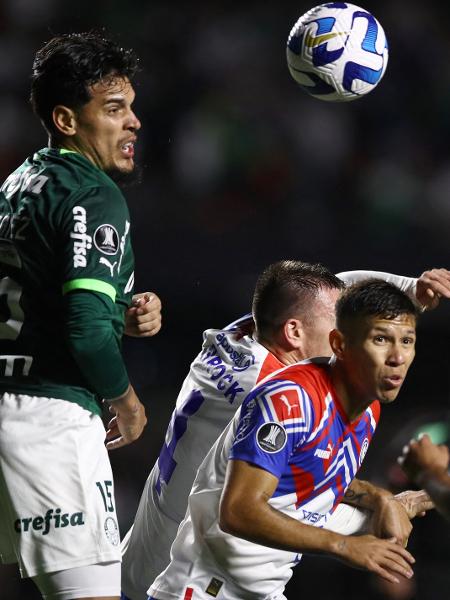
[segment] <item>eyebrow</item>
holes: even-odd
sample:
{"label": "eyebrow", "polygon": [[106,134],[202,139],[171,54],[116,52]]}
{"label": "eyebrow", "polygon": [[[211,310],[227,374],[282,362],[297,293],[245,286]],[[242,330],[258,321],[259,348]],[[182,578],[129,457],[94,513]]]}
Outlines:
{"label": "eyebrow", "polygon": [[110,97],[105,99],[104,102],[105,105],[114,103],[117,104],[124,104],[126,103],[124,98],[122,97],[117,96],[115,97]]}
{"label": "eyebrow", "polygon": [[[383,326],[377,325],[372,328],[372,331],[375,332],[388,333],[390,332],[390,328],[387,326]],[[408,329],[406,332],[406,334],[411,334],[415,335],[416,334],[416,330],[414,329]]]}

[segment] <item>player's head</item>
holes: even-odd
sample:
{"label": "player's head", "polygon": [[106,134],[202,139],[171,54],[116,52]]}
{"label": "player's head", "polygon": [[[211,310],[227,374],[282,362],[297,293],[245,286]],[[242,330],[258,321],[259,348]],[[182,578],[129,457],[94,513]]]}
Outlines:
{"label": "player's head", "polygon": [[409,297],[395,286],[387,282],[376,280],[368,280],[349,287],[340,297],[336,305],[336,329],[330,333],[330,343],[337,360],[345,373],[346,385],[357,398],[365,397],[370,400],[378,399],[382,402],[390,402],[396,399],[415,354],[416,325],[418,310]]}
{"label": "player's head", "polygon": [[331,352],[328,339],[329,332],[335,325],[335,303],[345,284],[321,264],[310,264],[293,260],[284,260],[273,264],[266,268],[258,279],[253,298],[253,312],[258,340],[268,346],[273,352],[275,348],[283,348],[292,352],[296,361],[315,356],[329,356]]}
{"label": "player's head", "polygon": [[101,169],[110,172],[130,173],[134,166],[133,157],[136,132],[140,127],[139,121],[131,109],[134,93],[131,82],[138,68],[138,59],[132,50],[122,48],[114,42],[98,34],[89,32],[68,34],[55,37],[45,44],[36,54],[33,66],[30,100],[34,110],[48,132],[51,144],[73,150],[83,154]]}

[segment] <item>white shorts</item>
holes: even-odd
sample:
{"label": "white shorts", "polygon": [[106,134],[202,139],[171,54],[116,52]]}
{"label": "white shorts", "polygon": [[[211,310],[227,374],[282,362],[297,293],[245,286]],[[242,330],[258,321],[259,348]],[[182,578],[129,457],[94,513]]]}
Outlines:
{"label": "white shorts", "polygon": [[22,577],[30,577],[41,574],[94,564],[120,561],[120,539],[114,500],[112,472],[107,451],[104,444],[105,430],[101,419],[75,403],[59,399],[11,394],[0,395],[0,555],[2,562],[18,562]]}
{"label": "white shorts", "polygon": [[130,600],[147,600],[147,590],[159,574],[166,568],[170,561],[170,548],[178,530],[179,522],[167,516],[154,497],[154,469],[145,485],[133,525],[122,540],[122,590]]}

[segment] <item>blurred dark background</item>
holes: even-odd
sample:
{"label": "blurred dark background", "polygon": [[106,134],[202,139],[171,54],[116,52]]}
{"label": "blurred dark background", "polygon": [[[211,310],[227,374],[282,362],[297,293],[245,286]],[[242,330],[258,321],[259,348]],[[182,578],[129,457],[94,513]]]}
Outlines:
{"label": "blurred dark background", "polygon": [[[112,454],[119,516],[123,535],[132,522],[145,478],[158,454],[173,405],[188,366],[200,347],[204,328],[224,325],[249,309],[253,286],[260,271],[269,263],[285,257],[323,263],[336,272],[364,268],[417,276],[430,267],[450,267],[448,240],[450,228],[450,66],[449,5],[433,0],[364,1],[363,7],[371,11],[383,25],[389,41],[390,57],[386,75],[377,89],[364,99],[344,104],[329,104],[306,96],[291,79],[286,66],[285,45],[289,31],[298,17],[315,4],[307,1],[219,3],[211,2],[79,0],[75,3],[56,0],[0,0],[0,109],[2,132],[0,139],[0,175],[2,180],[33,151],[46,145],[46,135],[28,105],[30,69],[35,51],[54,34],[102,27],[139,53],[143,68],[137,80],[135,110],[142,122],[136,156],[144,168],[142,184],[126,191],[132,215],[132,233],[136,257],[136,291],[155,290],[164,304],[162,332],[151,340],[125,340],[124,350],[132,381],[147,406],[149,425],[139,442]],[[447,441],[450,386],[450,303],[443,302],[435,312],[425,314],[420,325],[417,358],[398,401],[383,411],[381,424],[361,474],[397,492],[409,486],[394,462],[403,445],[421,428],[432,426],[435,441]],[[450,527],[436,514],[417,521],[410,548],[417,560],[415,581],[389,590],[369,575],[326,559],[309,557],[297,569],[287,593],[289,600],[314,594],[315,600],[348,599],[448,600],[450,596]],[[0,599],[39,598],[30,582],[20,582],[15,567],[0,568]]]}

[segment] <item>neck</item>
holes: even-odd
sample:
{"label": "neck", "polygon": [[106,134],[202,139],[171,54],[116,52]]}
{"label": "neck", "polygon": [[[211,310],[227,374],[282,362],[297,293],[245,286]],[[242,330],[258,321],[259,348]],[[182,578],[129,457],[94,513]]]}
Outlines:
{"label": "neck", "polygon": [[74,138],[69,136],[57,138],[50,136],[49,139],[48,144],[50,148],[66,150],[72,152],[76,153],[82,156],[91,162],[95,166],[103,171],[99,160],[97,160],[95,154],[87,152]]}
{"label": "neck", "polygon": [[266,340],[262,339],[255,333],[255,339],[277,358],[281,363],[287,366],[291,365],[303,360],[307,357],[302,354],[298,349],[288,349],[284,348],[280,345],[275,342],[270,342]]}
{"label": "neck", "polygon": [[374,400],[373,396],[369,398],[356,386],[352,384],[345,367],[342,362],[334,358],[331,363],[330,376],[342,407],[348,419],[351,422],[359,418],[362,414]]}

